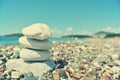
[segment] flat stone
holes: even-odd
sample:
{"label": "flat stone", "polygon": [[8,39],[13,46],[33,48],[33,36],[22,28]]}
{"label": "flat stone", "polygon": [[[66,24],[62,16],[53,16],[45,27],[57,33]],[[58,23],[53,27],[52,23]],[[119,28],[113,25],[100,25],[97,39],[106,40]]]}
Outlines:
{"label": "flat stone", "polygon": [[112,54],[111,56],[113,60],[119,59],[120,57],[120,55],[118,54]]}
{"label": "flat stone", "polygon": [[48,39],[51,35],[51,30],[50,32],[49,26],[43,23],[38,23],[34,24],[24,28],[23,29],[22,31],[23,35],[28,36],[26,37],[34,39],[43,40]]}
{"label": "flat stone", "polygon": [[34,50],[25,48],[21,50],[20,53],[20,57],[25,61],[40,61],[47,60],[53,55],[49,52],[51,51],[45,50],[47,51]]}
{"label": "flat stone", "polygon": [[17,79],[19,78],[21,74],[19,73],[21,72],[16,71],[12,71],[11,73],[11,77]]}
{"label": "flat stone", "polygon": [[13,70],[17,70],[18,71],[22,74],[29,72],[31,72],[35,75],[33,76],[40,76],[40,78],[43,74],[44,73],[54,68],[55,66],[54,62],[50,60],[39,62],[25,62],[21,59],[12,59],[8,61],[7,61],[6,65],[7,69]]}
{"label": "flat stone", "polygon": [[19,43],[25,47],[32,48],[33,49],[46,50],[50,49],[52,46],[52,42],[51,42],[47,40],[36,40],[28,38],[25,36],[24,36],[19,39]]}

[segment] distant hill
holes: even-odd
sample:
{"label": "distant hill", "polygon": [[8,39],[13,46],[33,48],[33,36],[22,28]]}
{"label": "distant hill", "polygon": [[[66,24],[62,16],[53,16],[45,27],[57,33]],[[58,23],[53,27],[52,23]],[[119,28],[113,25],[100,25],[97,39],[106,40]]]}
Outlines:
{"label": "distant hill", "polygon": [[120,33],[116,33],[103,31],[100,31],[94,34],[99,35],[104,35],[104,38],[111,38],[116,37],[120,37]]}
{"label": "distant hill", "polygon": [[120,34],[108,34],[103,38],[111,38],[116,37],[120,37]]}
{"label": "distant hill", "polygon": [[[116,37],[120,37],[120,33],[115,33],[103,31],[98,31],[100,32],[97,32],[91,35],[70,35],[62,36],[62,38],[109,38]],[[20,37],[24,35],[21,33],[15,33],[11,34],[3,35],[6,37]]]}
{"label": "distant hill", "polygon": [[101,31],[97,32],[94,34],[98,35],[102,34],[106,35],[111,34],[115,34],[115,33],[104,31]]}
{"label": "distant hill", "polygon": [[72,38],[70,37],[75,38],[92,38],[92,36],[86,35],[68,35],[66,36],[62,36],[62,38]]}
{"label": "distant hill", "polygon": [[3,35],[6,37],[20,37],[24,35],[21,33],[12,33],[14,34]]}

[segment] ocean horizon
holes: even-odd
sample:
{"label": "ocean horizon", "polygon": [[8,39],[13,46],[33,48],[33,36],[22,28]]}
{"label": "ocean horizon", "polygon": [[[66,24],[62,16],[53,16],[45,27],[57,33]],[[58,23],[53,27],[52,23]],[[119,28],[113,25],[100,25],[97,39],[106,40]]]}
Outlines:
{"label": "ocean horizon", "polygon": [[[12,37],[4,36],[0,36],[0,45],[6,45],[15,44],[19,44],[18,40],[19,40],[20,37]],[[77,40],[76,39],[72,37],[68,38],[56,37],[52,37],[48,39],[53,42],[54,41],[61,42],[64,41],[62,42],[71,41]],[[78,40],[85,40],[87,38],[78,38]]]}

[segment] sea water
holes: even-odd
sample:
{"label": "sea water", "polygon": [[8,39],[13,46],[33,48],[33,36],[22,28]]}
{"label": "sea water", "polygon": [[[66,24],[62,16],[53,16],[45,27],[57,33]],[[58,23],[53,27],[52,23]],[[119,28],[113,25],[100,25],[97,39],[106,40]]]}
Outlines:
{"label": "sea water", "polygon": [[19,37],[10,37],[0,36],[0,44],[18,44],[18,41]]}
{"label": "sea water", "polygon": [[[0,44],[19,44],[18,41],[19,37],[12,37],[0,36]],[[65,41],[74,41],[76,39],[74,38],[64,38],[60,37],[58,38],[52,37],[48,40],[52,41],[56,41],[60,42]],[[86,40],[83,38],[79,39],[81,38],[77,39],[80,40]]]}

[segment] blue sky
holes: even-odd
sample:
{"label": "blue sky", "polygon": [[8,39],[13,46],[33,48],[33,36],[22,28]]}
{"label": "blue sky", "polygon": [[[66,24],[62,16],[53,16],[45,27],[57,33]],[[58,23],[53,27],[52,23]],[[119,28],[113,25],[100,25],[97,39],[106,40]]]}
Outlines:
{"label": "blue sky", "polygon": [[49,25],[54,35],[73,34],[88,34],[96,32],[102,30],[118,32],[120,32],[120,0],[0,0],[0,34],[7,34],[12,33],[21,32],[22,28],[23,28],[32,24],[37,23],[45,23]]}

